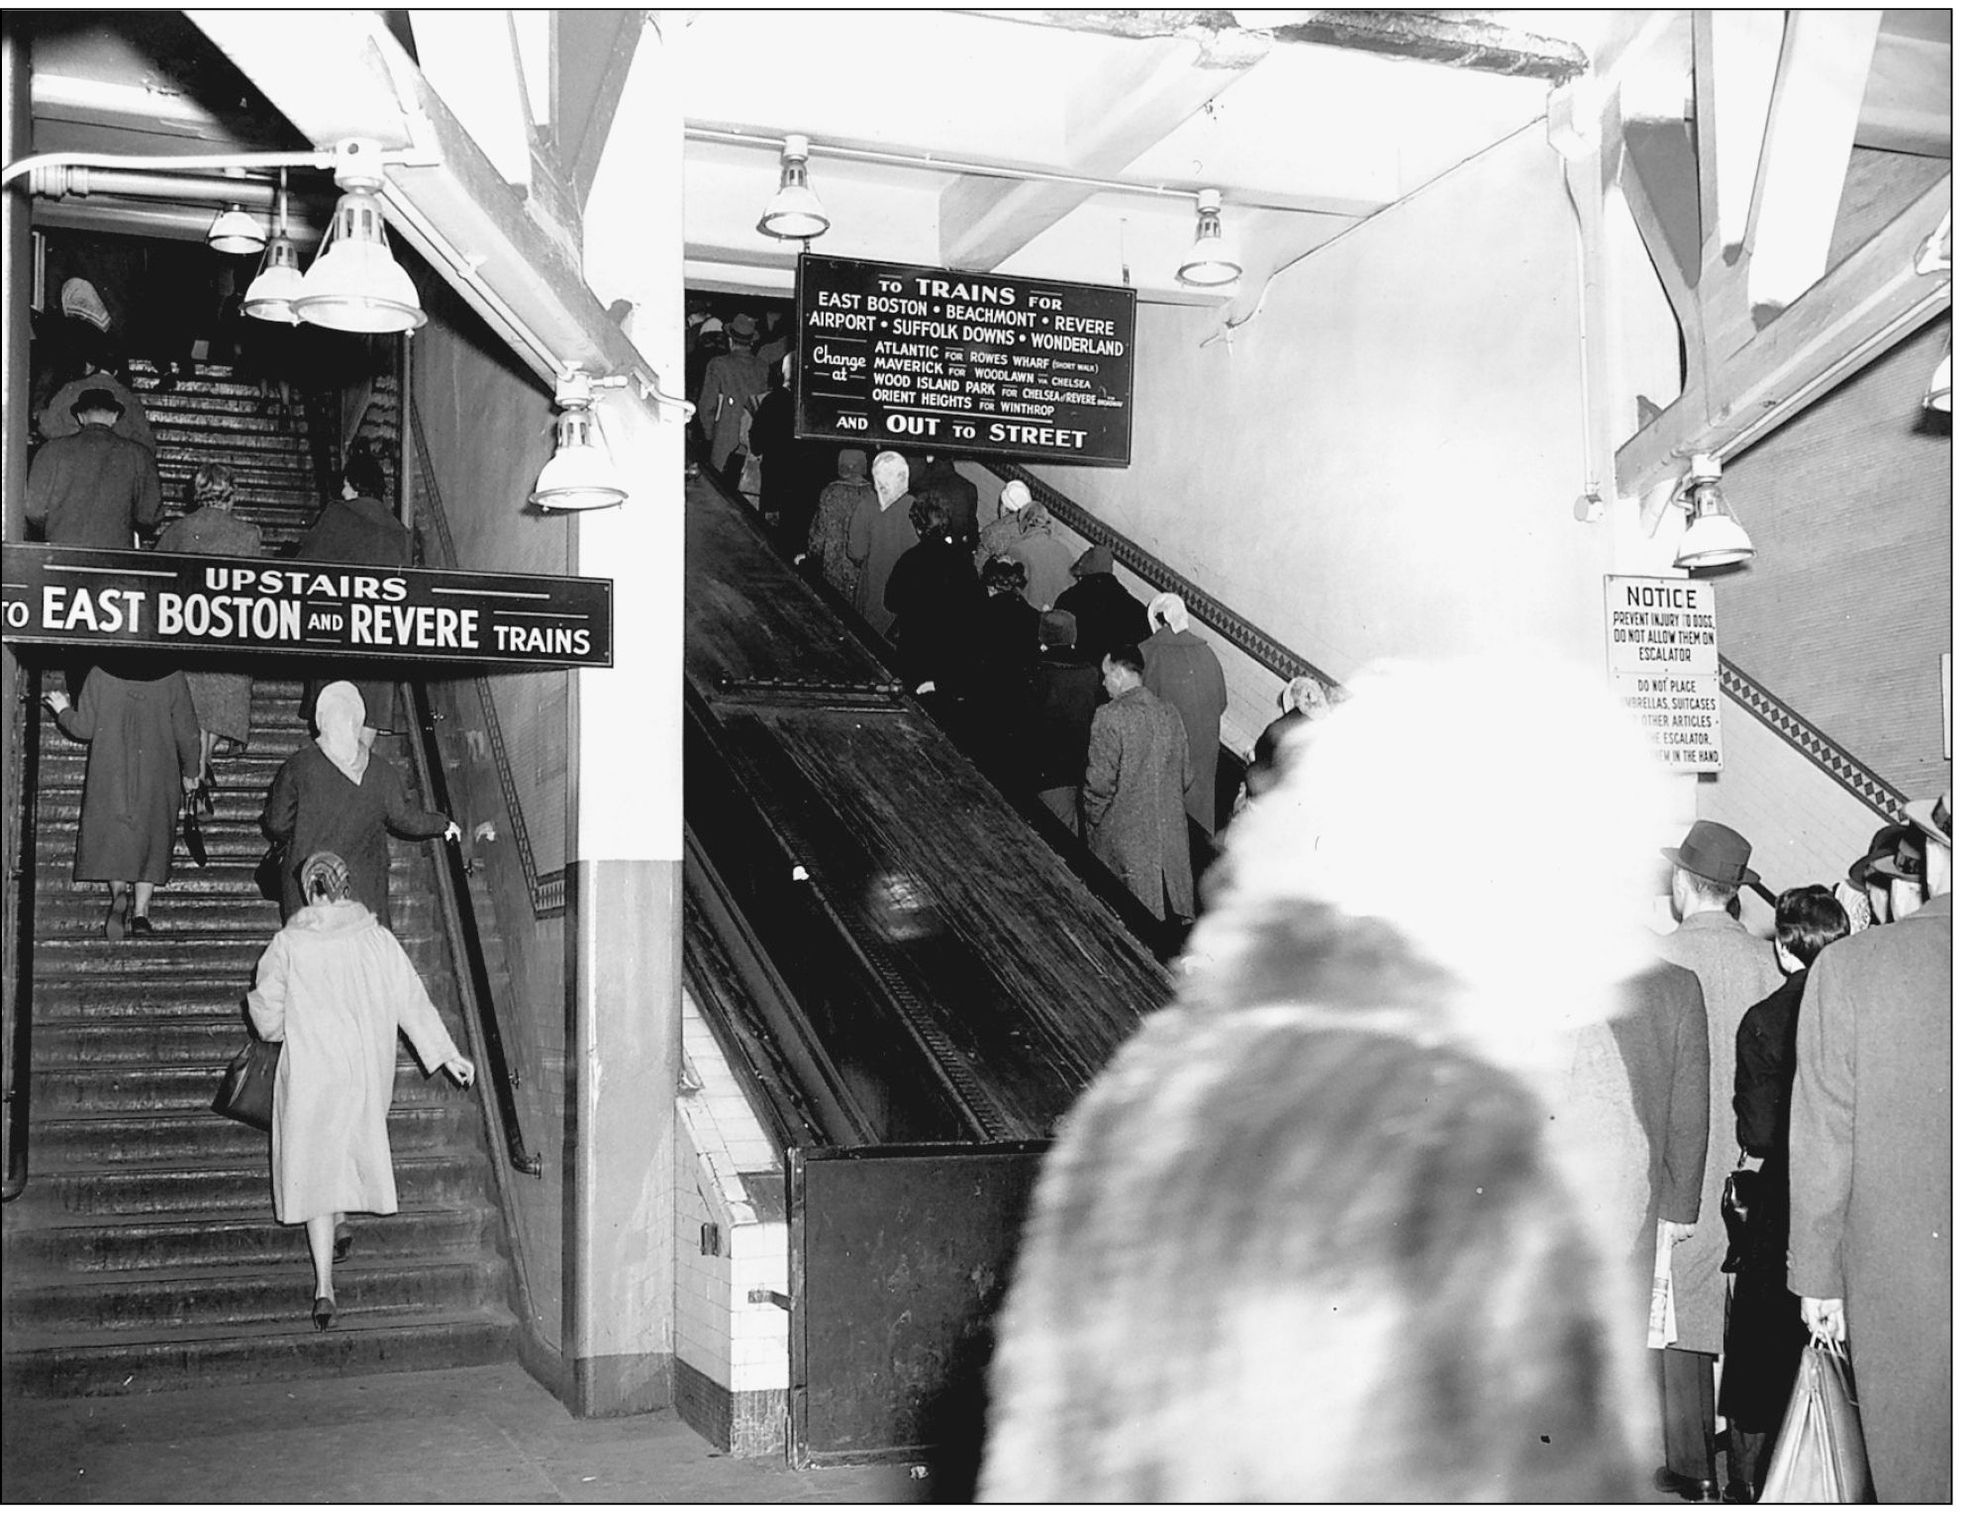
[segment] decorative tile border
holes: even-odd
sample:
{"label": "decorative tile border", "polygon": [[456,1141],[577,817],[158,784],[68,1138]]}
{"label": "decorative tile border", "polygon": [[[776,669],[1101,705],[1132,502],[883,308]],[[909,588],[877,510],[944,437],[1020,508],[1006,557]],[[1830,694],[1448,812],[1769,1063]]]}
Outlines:
{"label": "decorative tile border", "polygon": [[[535,916],[542,919],[565,914],[565,867],[543,876],[538,869],[501,724],[488,679],[482,675],[473,680],[492,759]],[[456,567],[458,560],[414,395],[404,394],[402,402],[407,413],[419,484],[417,505],[420,524],[426,521],[446,564]]]}
{"label": "decorative tile border", "polygon": [[1907,797],[1725,657],[1720,661],[1721,685],[1724,692],[1837,782],[1888,820],[1897,819]]}
{"label": "decorative tile border", "polygon": [[1214,596],[1120,534],[1021,465],[993,461],[991,468],[1004,477],[1021,479],[1055,518],[1089,542],[1109,548],[1117,560],[1159,591],[1178,593],[1190,615],[1283,680],[1310,675],[1329,689],[1340,688],[1340,682],[1231,609]]}
{"label": "decorative tile border", "polygon": [[[1088,541],[1110,548],[1116,560],[1158,589],[1178,593],[1192,616],[1281,678],[1308,675],[1334,689],[1337,681],[1103,522],[1021,465],[993,462],[992,472],[1024,481],[1055,518]],[[1726,658],[1721,660],[1721,689],[1839,784],[1887,819],[1896,819],[1907,797]]]}

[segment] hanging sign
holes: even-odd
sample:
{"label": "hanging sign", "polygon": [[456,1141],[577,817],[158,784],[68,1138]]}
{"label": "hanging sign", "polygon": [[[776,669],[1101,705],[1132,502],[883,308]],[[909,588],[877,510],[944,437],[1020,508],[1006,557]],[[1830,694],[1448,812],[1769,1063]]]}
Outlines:
{"label": "hanging sign", "polygon": [[1617,694],[1644,726],[1662,757],[1676,770],[1695,772],[1721,771],[1721,694],[1713,585],[1683,579],[1607,576],[1606,585],[1608,672]]}
{"label": "hanging sign", "polygon": [[1080,464],[1126,466],[1130,456],[1135,293],[1130,289],[802,254],[798,262],[796,432],[801,438]]}
{"label": "hanging sign", "polygon": [[612,666],[612,580],[156,554],[152,552],[9,544],[0,553],[0,639],[9,643],[212,651],[224,650],[539,667]]}

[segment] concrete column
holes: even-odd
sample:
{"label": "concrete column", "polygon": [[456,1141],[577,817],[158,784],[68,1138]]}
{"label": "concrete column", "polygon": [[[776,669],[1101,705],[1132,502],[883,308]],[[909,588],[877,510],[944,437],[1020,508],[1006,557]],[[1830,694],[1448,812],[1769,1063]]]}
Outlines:
{"label": "concrete column", "polygon": [[[615,580],[615,666],[577,673],[570,708],[570,901],[569,1172],[564,1340],[574,1412],[586,1416],[620,1415],[664,1407],[671,1401],[674,1368],[675,1092],[681,1055],[683,434],[682,418],[634,390],[609,390],[598,407],[607,442],[631,492],[622,508],[581,515],[574,526],[574,572]],[[646,26],[583,219],[585,274],[603,304],[629,298],[638,308],[628,329],[668,391],[680,390],[682,349],[682,130],[656,26]]]}

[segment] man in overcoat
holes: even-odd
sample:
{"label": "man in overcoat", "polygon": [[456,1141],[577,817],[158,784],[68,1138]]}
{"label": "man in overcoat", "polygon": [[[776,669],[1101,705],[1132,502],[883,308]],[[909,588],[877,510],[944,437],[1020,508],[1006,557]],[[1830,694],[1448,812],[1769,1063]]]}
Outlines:
{"label": "man in overcoat", "polygon": [[1145,686],[1175,707],[1187,731],[1193,781],[1184,800],[1189,816],[1208,836],[1217,832],[1216,774],[1221,741],[1220,721],[1227,706],[1226,686],[1220,663],[1212,647],[1189,628],[1189,617],[1181,597],[1164,591],[1150,602],[1148,616],[1153,632],[1142,644]]}
{"label": "man in overcoat", "polygon": [[1675,1246],[1673,1280],[1678,1340],[1662,1354],[1664,1420],[1667,1460],[1656,1479],[1657,1488],[1693,1499],[1715,1496],[1714,1369],[1723,1345],[1726,1238],[1717,1200],[1735,1158],[1733,1095],[1735,1033],[1744,1013],[1782,984],[1771,945],[1752,937],[1727,909],[1740,888],[1760,881],[1749,863],[1751,843],[1728,825],[1697,820],[1679,847],[1661,850],[1674,867],[1670,884],[1678,928],[1658,943],[1661,956],[1693,972],[1701,982],[1707,1017],[1710,1065],[1709,1134],[1700,1211],[1692,1235]]}
{"label": "man in overcoat", "polygon": [[1192,779],[1186,731],[1176,710],[1142,685],[1142,655],[1137,647],[1121,643],[1102,657],[1102,680],[1110,701],[1097,709],[1093,719],[1083,797],[1088,839],[1093,853],[1157,919],[1190,919],[1195,915],[1194,882],[1190,864],[1184,794]]}
{"label": "man in overcoat", "polygon": [[1933,804],[1908,806],[1909,816],[1925,836],[1929,903],[1906,918],[1834,943],[1813,963],[1802,998],[1790,1132],[1791,1187],[1789,1283],[1813,1332],[1849,1340],[1871,1473],[1880,1502],[1948,1502],[1951,1496],[1951,818],[1946,794]]}
{"label": "man in overcoat", "polygon": [[115,433],[114,427],[124,412],[123,404],[106,388],[96,384],[82,391],[72,404],[77,430],[48,440],[38,450],[29,469],[25,518],[43,529],[46,541],[71,546],[131,550],[136,529],[156,524],[163,503],[154,454],[142,444]]}

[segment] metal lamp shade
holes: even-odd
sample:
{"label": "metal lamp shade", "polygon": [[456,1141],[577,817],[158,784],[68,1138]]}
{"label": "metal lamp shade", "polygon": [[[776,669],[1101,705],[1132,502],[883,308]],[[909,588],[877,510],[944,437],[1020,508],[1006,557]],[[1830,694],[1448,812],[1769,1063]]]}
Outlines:
{"label": "metal lamp shade", "polygon": [[1218,287],[1235,282],[1242,274],[1242,265],[1230,242],[1224,235],[1220,217],[1220,197],[1216,191],[1203,191],[1198,198],[1197,236],[1191,248],[1177,268],[1177,277],[1181,282],[1198,287]]}
{"label": "metal lamp shade", "polygon": [[289,324],[298,324],[300,317],[295,313],[294,302],[300,295],[303,283],[297,251],[287,238],[280,236],[269,244],[265,261],[243,298],[242,309],[248,317]]}
{"label": "metal lamp shade", "polygon": [[1744,562],[1754,555],[1755,548],[1743,527],[1733,518],[1716,485],[1705,481],[1696,485],[1694,511],[1675,556],[1674,566],[1685,569],[1725,567]]}
{"label": "metal lamp shade", "polygon": [[240,207],[234,204],[216,215],[208,234],[208,244],[217,252],[230,255],[247,255],[259,253],[267,244],[267,235],[260,223]]}
{"label": "metal lamp shade", "polygon": [[557,424],[557,451],[540,473],[535,490],[529,496],[529,501],[544,511],[601,509],[620,505],[628,498],[611,458],[596,429],[596,418],[584,408],[564,411]]}
{"label": "metal lamp shade", "polygon": [[292,307],[301,319],[333,329],[358,333],[412,332],[426,321],[413,283],[389,250],[380,204],[372,194],[359,191],[345,194],[338,203],[332,228],[303,280]]}
{"label": "metal lamp shade", "polygon": [[757,226],[762,233],[782,239],[810,239],[825,233],[831,224],[817,196],[807,182],[805,137],[789,138],[782,162],[780,187],[769,202]]}

